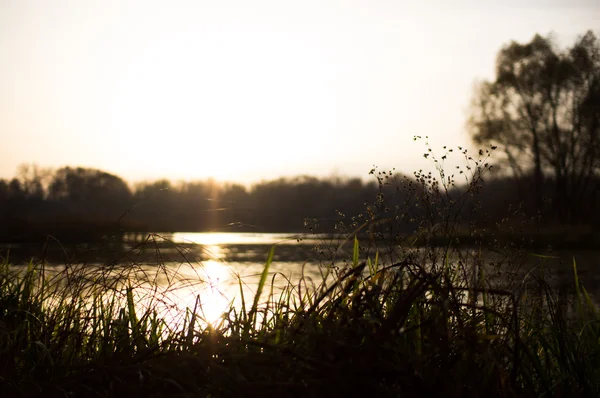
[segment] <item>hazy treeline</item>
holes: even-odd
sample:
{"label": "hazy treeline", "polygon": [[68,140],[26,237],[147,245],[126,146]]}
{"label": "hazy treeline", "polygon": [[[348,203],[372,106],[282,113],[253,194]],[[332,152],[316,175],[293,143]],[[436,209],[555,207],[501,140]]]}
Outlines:
{"label": "hazy treeline", "polygon": [[366,202],[372,202],[378,188],[375,182],[365,183],[358,179],[320,179],[309,177],[284,178],[256,183],[249,188],[239,184],[219,183],[213,180],[175,183],[164,179],[130,186],[120,177],[96,169],[67,167],[54,171],[43,170],[34,166],[22,166],[14,179],[0,181],[0,220],[6,240],[71,230],[86,230],[93,234],[116,230],[153,231],[305,231],[304,218],[319,219],[325,227],[333,225],[337,210],[348,215],[364,212]]}
{"label": "hazy treeline", "polygon": [[[259,182],[248,188],[240,184],[220,183],[213,180],[175,183],[164,179],[136,184],[132,187],[120,177],[96,169],[67,167],[52,171],[44,171],[34,166],[21,166],[17,176],[9,180],[0,180],[0,216],[2,241],[18,241],[44,238],[51,233],[60,238],[80,240],[93,239],[104,233],[119,231],[254,231],[261,232],[292,231],[308,232],[311,224],[305,224],[306,219],[317,221],[321,232],[332,232],[336,223],[343,221],[347,226],[352,224],[352,218],[362,214],[362,222],[375,214],[408,215],[397,232],[409,232],[418,227],[413,218],[422,219],[424,209],[414,205],[422,189],[413,177],[396,176],[389,180],[379,179],[366,183],[357,178],[343,179],[321,179],[306,176]],[[477,196],[469,198],[462,210],[464,220],[478,224],[495,223],[506,217],[532,218],[538,212],[531,198],[535,192],[532,176],[519,177],[486,178],[484,186]],[[553,187],[550,180],[547,185],[547,197],[542,220],[547,225],[557,223],[551,198]],[[597,197],[589,197],[584,204],[588,212],[588,226],[598,225]],[[449,194],[458,199],[462,188],[453,188]],[[473,213],[477,201],[481,204],[481,209]]]}
{"label": "hazy treeline", "polygon": [[284,178],[256,183],[248,189],[238,184],[220,184],[211,180],[174,184],[164,180],[137,185],[133,196],[136,208],[130,214],[132,219],[145,224],[152,230],[207,231],[306,231],[304,224],[305,218],[315,218],[332,227],[337,210],[351,214],[364,212],[365,203],[372,201],[377,191],[376,183],[365,184],[360,179],[334,180],[319,179],[312,177],[304,176],[292,178]]}

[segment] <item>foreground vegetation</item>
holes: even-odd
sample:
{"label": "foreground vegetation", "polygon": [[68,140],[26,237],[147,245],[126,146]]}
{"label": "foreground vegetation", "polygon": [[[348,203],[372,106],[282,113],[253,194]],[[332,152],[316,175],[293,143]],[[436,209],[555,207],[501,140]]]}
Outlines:
{"label": "foreground vegetation", "polygon": [[[43,261],[15,267],[5,260],[0,270],[0,394],[4,396],[85,397],[154,396],[339,396],[344,395],[473,397],[600,396],[600,315],[592,299],[578,281],[575,260],[572,265],[574,281],[571,292],[554,290],[543,268],[521,269],[524,254],[519,245],[489,239],[491,229],[479,228],[464,215],[482,211],[475,198],[487,169],[490,148],[474,159],[459,147],[469,166],[447,175],[440,164],[452,150],[446,149],[439,163],[429,147],[427,154],[439,165],[440,178],[420,172],[409,178],[397,178],[390,172],[373,170],[380,188],[374,202],[361,214],[348,218],[340,212],[335,228],[342,238],[340,247],[351,246],[349,258],[340,257],[338,249],[322,260],[322,280],[302,279],[281,285],[270,271],[275,248],[266,255],[265,266],[253,297],[244,296],[243,282],[240,278],[241,306],[233,303],[216,323],[204,319],[200,296],[194,305],[173,318],[168,289],[180,286],[158,255],[152,270],[125,257],[101,267],[67,264],[60,269],[48,268]],[[457,237],[467,231],[475,246],[466,251]],[[455,179],[468,174],[466,189],[455,190]],[[482,246],[484,241],[499,254],[486,259]],[[311,231],[319,230],[318,220],[305,220]],[[167,290],[158,290],[159,281],[167,281]],[[354,236],[370,237],[359,242]]]}
{"label": "foreground vegetation", "polygon": [[[380,396],[508,397],[551,396],[598,396],[600,392],[600,315],[584,288],[575,280],[571,306],[543,280],[543,272],[526,276],[495,279],[476,257],[445,250],[406,253],[403,259],[385,266],[378,253],[364,259],[357,240],[347,266],[332,270],[327,282],[312,284],[307,278],[276,293],[268,273],[274,251],[269,254],[255,297],[244,297],[245,306],[231,308],[216,324],[205,323],[200,308],[188,309],[176,323],[161,316],[161,298],[142,307],[137,292],[144,287],[132,285],[132,273],[140,271],[136,264],[99,268],[68,266],[59,271],[49,271],[42,263],[20,268],[4,263],[0,271],[0,393],[4,396],[247,396],[318,396],[362,393]],[[156,275],[168,270],[156,267]]]}

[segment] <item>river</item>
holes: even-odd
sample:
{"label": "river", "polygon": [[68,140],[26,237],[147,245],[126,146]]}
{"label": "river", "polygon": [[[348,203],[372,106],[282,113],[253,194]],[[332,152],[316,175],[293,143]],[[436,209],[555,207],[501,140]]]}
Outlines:
{"label": "river", "polygon": [[[68,267],[84,266],[89,270],[96,269],[115,274],[127,269],[140,305],[153,307],[173,322],[180,321],[185,314],[184,308],[194,308],[202,314],[206,323],[218,323],[221,315],[231,305],[240,309],[243,301],[247,306],[252,302],[271,247],[274,247],[274,256],[270,268],[263,299],[270,294],[275,300],[290,283],[296,288],[309,289],[321,283],[332,265],[340,269],[352,262],[353,242],[317,235],[274,233],[177,233],[172,234],[151,234],[119,247],[117,255],[108,260],[101,251],[89,245],[75,249],[88,256],[73,257],[65,250],[64,261],[52,261],[47,265],[48,269],[60,271]],[[482,256],[489,269],[489,263],[503,260],[512,267],[518,266],[520,277],[540,270],[542,264],[554,286],[569,290],[573,285],[573,257],[576,261],[580,279],[592,296],[597,297],[600,292],[600,274],[597,267],[600,262],[600,251],[582,251],[570,253],[534,253],[525,251],[511,257],[501,253],[484,252]],[[381,243],[376,247],[362,247],[361,259],[367,256],[373,259],[377,248],[382,262],[388,261],[387,265],[410,252],[387,247]],[[476,261],[480,258],[477,250],[465,249],[469,254],[465,258]],[[439,261],[430,258],[425,261]]]}

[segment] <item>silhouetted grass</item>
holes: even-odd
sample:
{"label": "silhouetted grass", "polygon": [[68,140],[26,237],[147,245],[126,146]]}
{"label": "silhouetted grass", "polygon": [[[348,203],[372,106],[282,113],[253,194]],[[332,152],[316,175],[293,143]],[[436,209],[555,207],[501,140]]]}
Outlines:
{"label": "silhouetted grass", "polygon": [[145,287],[131,285],[134,273],[141,270],[136,264],[109,268],[70,266],[51,272],[40,263],[18,268],[4,262],[0,271],[0,385],[2,396],[266,396],[318,396],[362,393],[380,396],[596,396],[600,391],[600,325],[596,306],[576,278],[574,307],[564,306],[543,278],[528,284],[526,289],[502,289],[491,286],[487,276],[480,271],[475,278],[466,257],[448,255],[441,263],[425,265],[412,255],[385,267],[379,263],[379,255],[363,259],[355,239],[350,263],[321,282],[312,284],[306,279],[286,286],[277,296],[268,277],[273,251],[269,255],[255,296],[242,298],[247,306],[229,308],[219,323],[208,326],[198,308],[188,309],[178,323],[167,322],[154,304],[146,305],[137,293]]}
{"label": "silhouetted grass", "polygon": [[[188,280],[163,264],[159,246],[146,241],[145,251],[155,250],[157,265],[153,268],[137,264],[134,258],[125,257],[106,266],[66,265],[58,270],[33,261],[26,267],[15,267],[6,262],[0,268],[0,392],[2,396],[89,397],[153,396],[158,397],[226,396],[341,396],[345,395],[473,397],[600,396],[600,314],[578,279],[574,261],[573,304],[548,284],[543,272],[524,273],[512,266],[522,260],[513,246],[491,241],[516,256],[485,259],[481,250],[461,249],[457,233],[466,229],[478,248],[488,232],[459,220],[467,205],[477,207],[471,197],[476,193],[487,162],[472,159],[459,147],[465,158],[474,162],[472,180],[465,188],[455,189],[454,182],[463,172],[447,175],[440,166],[440,180],[422,172],[415,173],[415,179],[397,178],[390,172],[378,172],[379,193],[363,214],[335,224],[345,239],[323,264],[321,280],[302,279],[282,284],[270,272],[275,248],[265,255],[265,265],[253,298],[246,296],[243,279],[239,279],[241,305],[232,304],[217,322],[205,322],[199,296],[194,306],[174,314],[170,290],[198,282],[198,278]],[[392,203],[404,203],[412,212]],[[442,246],[432,244],[441,235]],[[370,237],[359,242],[357,234]],[[341,255],[349,245],[348,256]],[[380,245],[387,238],[390,245]]]}

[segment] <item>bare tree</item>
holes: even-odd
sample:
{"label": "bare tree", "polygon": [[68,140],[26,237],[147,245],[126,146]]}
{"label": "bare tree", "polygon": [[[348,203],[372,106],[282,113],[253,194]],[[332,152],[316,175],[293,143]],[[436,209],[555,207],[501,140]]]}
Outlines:
{"label": "bare tree", "polygon": [[575,222],[580,220],[585,211],[592,211],[588,203],[584,203],[591,190],[590,184],[600,169],[598,135],[600,128],[600,43],[591,31],[578,39],[573,46],[565,51],[557,50],[550,39],[537,35],[527,44],[513,42],[501,49],[497,57],[496,80],[481,82],[475,89],[469,126],[475,143],[492,143],[501,147],[506,155],[505,160],[517,176],[533,171],[534,199],[536,209],[541,211],[545,177],[550,176],[554,181],[554,207],[560,220],[564,222]]}

